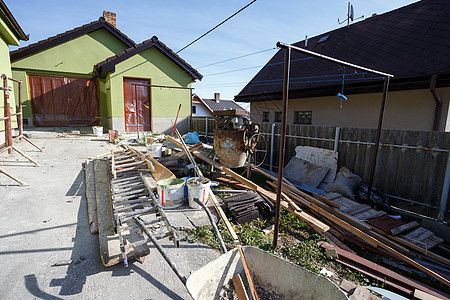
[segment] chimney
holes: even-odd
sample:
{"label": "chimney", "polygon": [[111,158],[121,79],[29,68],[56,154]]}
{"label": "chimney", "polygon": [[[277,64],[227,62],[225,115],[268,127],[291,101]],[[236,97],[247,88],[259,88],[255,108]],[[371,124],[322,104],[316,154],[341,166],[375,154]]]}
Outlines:
{"label": "chimney", "polygon": [[107,22],[109,22],[112,26],[116,27],[116,13],[111,12],[107,11],[103,11],[103,16]]}
{"label": "chimney", "polygon": [[216,103],[219,103],[220,101],[220,93],[214,93],[214,98]]}

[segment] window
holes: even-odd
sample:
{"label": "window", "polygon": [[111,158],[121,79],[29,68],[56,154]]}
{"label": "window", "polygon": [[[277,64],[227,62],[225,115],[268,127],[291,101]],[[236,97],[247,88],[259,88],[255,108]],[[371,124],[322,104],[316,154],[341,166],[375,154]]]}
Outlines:
{"label": "window", "polygon": [[269,122],[269,112],[263,112],[262,122]]}
{"label": "window", "polygon": [[274,117],[274,122],[281,122],[282,120],[282,112],[280,111],[276,111]]}
{"label": "window", "polygon": [[295,111],[294,114],[294,122],[295,124],[299,124],[312,125],[312,111]]}
{"label": "window", "polygon": [[192,114],[195,114],[196,112],[196,106],[192,106]]}

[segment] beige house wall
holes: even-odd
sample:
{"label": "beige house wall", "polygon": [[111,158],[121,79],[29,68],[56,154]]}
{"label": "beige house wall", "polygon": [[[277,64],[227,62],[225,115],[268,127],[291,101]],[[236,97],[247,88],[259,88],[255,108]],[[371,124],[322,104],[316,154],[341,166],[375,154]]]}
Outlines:
{"label": "beige house wall", "polygon": [[[365,94],[347,95],[348,100],[343,102],[341,109],[339,98],[335,96],[294,99],[289,99],[288,116],[288,124],[294,124],[294,116],[296,111],[312,111],[312,125],[366,128],[376,128],[377,126],[382,97],[382,93]],[[431,93],[427,88],[422,90],[416,90],[392,92],[388,93],[383,124],[383,128],[396,129],[431,131],[433,127],[435,108],[435,101]],[[262,123],[263,112],[269,112],[269,123],[274,123],[276,111],[281,111],[282,100],[277,101],[264,101],[251,103],[251,114],[253,122]],[[438,88],[437,91],[443,103],[439,131],[450,131],[450,112],[449,108],[450,94],[450,88]]]}

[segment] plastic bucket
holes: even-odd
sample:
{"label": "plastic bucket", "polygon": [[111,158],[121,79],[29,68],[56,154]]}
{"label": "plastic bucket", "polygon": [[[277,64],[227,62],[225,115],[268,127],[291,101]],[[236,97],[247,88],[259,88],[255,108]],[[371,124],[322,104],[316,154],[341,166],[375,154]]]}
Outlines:
{"label": "plastic bucket", "polygon": [[103,135],[103,127],[101,126],[94,126],[93,128],[94,134],[98,137],[104,136]]}
{"label": "plastic bucket", "polygon": [[155,143],[151,144],[149,148],[150,148],[150,153],[152,157],[156,158],[160,158],[162,154],[162,148],[163,144],[161,143]]}
{"label": "plastic bucket", "polygon": [[173,179],[167,179],[161,180],[157,182],[157,190],[160,204],[165,208],[175,208],[180,206],[183,204],[184,196],[184,190],[185,180],[178,178]]}
{"label": "plastic bucket", "polygon": [[188,198],[189,206],[192,208],[196,209],[200,209],[202,207],[193,200],[195,199],[199,199],[202,203],[206,204],[209,196],[208,194],[209,192],[210,180],[204,177],[201,181],[199,177],[194,177],[189,179],[188,179],[186,183],[188,187]]}

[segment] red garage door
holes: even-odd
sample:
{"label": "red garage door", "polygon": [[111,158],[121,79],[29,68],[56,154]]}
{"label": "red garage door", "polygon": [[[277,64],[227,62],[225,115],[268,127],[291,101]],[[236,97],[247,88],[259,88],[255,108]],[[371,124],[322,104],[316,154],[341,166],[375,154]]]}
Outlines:
{"label": "red garage door", "polygon": [[88,84],[88,78],[78,78],[36,75],[29,75],[31,104],[34,126],[60,126],[83,125],[99,125],[100,116],[99,111],[99,98],[98,85],[97,81],[92,81]]}

